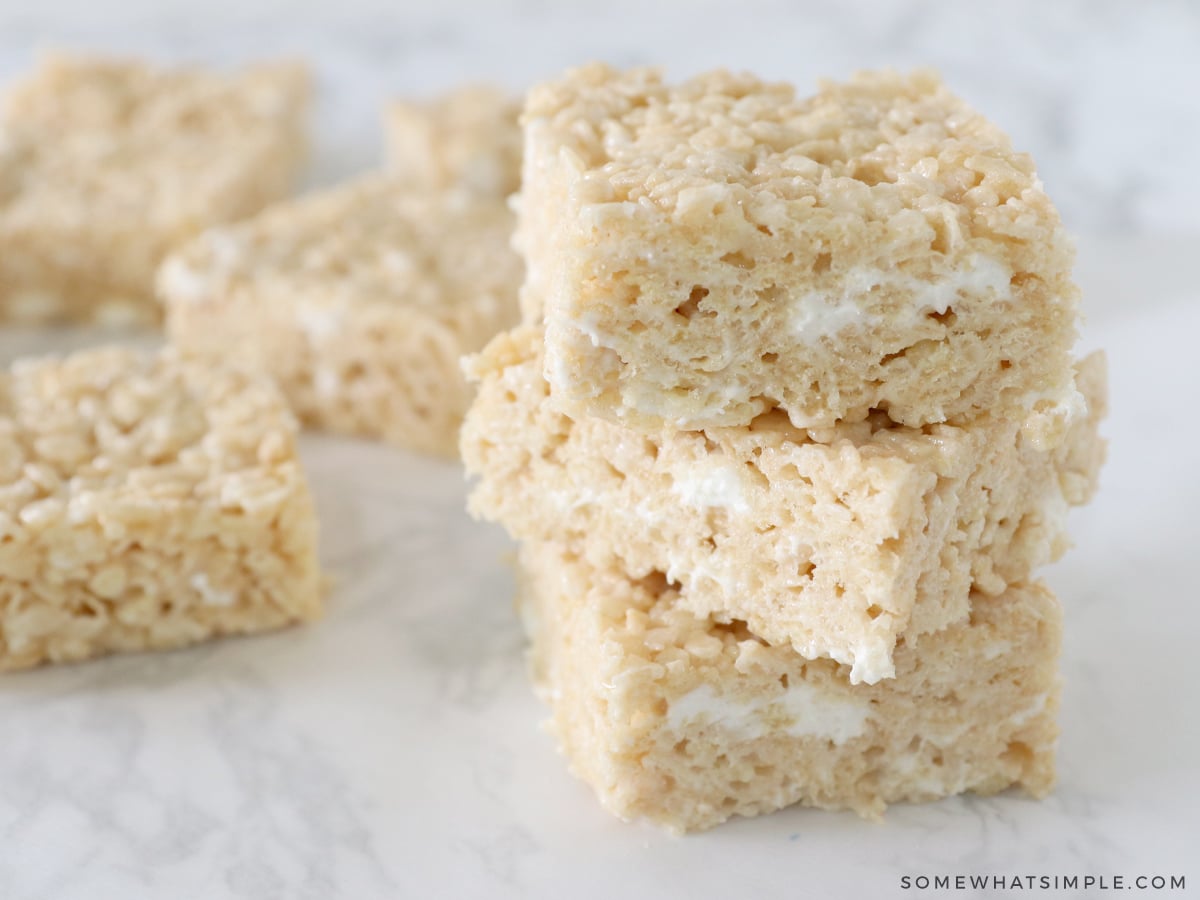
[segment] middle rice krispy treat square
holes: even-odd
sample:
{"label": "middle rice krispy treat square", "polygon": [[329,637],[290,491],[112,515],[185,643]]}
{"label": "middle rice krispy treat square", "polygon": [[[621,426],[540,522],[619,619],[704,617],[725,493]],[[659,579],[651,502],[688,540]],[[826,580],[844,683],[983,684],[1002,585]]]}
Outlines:
{"label": "middle rice krispy treat square", "polygon": [[1041,585],[1012,585],[999,597],[973,596],[969,619],[896,648],[896,678],[873,686],[851,686],[845,668],[829,660],[808,661],[789,648],[769,645],[739,622],[723,624],[696,617],[660,573],[634,580],[618,569],[593,567],[561,546],[532,544],[522,547],[520,611],[532,640],[531,660],[535,684],[552,709],[552,727],[574,773],[592,787],[607,810],[625,819],[646,819],[680,832],[709,828],[733,816],[758,816],[796,803],[878,817],[890,802],[931,800],[966,791],[988,794],[1016,785],[1039,797],[1053,787],[1062,613],[1056,598]]}
{"label": "middle rice krispy treat square", "polygon": [[968,426],[900,427],[880,417],[823,431],[799,431],[779,412],[761,416],[748,426],[648,435],[597,417],[571,418],[556,409],[541,370],[541,329],[527,326],[496,338],[470,366],[481,387],[462,431],[462,455],[468,471],[481,477],[469,500],[472,513],[501,523],[519,540],[562,542],[600,567],[619,566],[636,579],[657,570],[682,587],[681,605],[723,623],[737,618],[770,644],[788,645],[807,658],[830,657],[850,666],[850,679],[870,683],[893,676],[893,649],[901,637],[935,632],[967,617],[970,590],[996,595],[1066,549],[1066,508],[1090,499],[1105,449],[1097,433],[1105,398],[1103,357],[1091,356],[1078,366],[1078,383],[1088,405],[1068,421],[1037,415],[1014,421],[982,417]]}
{"label": "middle rice krispy treat square", "polygon": [[458,361],[517,319],[517,293],[523,266],[510,246],[513,217],[502,202],[461,191],[425,192],[389,175],[374,175],[276,206],[241,224],[208,232],[166,261],[159,274],[159,290],[167,308],[167,330],[171,341],[189,356],[217,359],[232,357],[273,375],[304,423],[344,433],[380,438],[397,446],[446,455],[455,453],[457,429],[471,396]]}

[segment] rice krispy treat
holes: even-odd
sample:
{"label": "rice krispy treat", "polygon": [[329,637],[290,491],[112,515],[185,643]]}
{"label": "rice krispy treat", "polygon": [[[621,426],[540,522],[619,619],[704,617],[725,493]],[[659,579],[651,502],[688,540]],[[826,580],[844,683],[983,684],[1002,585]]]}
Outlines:
{"label": "rice krispy treat", "polygon": [[273,207],[249,221],[209,232],[171,257],[160,270],[159,287],[167,307],[167,330],[172,342],[190,357],[217,360],[230,356],[274,376],[303,422],[335,431],[380,438],[398,446],[448,455],[455,453],[458,426],[471,396],[458,360],[517,319],[516,297],[523,267],[510,246],[512,215],[502,202],[461,192],[414,191],[404,182],[385,175],[375,175]]}
{"label": "rice krispy treat", "polygon": [[1074,251],[1027,155],[1014,152],[1006,135],[947,90],[932,72],[858,74],[847,83],[824,82],[815,97],[798,100],[792,87],[718,71],[669,87],[656,69],[617,70],[592,64],[532,90],[524,112],[525,155],[518,241],[529,267],[529,316],[545,315],[547,377],[564,412],[605,416],[643,430],[744,425],[766,410],[781,407],[797,427],[826,427],[840,421],[862,421],[875,409],[906,425],[967,421],[982,413],[1068,397],[1078,291],[1069,278]]}
{"label": "rice krispy treat", "polygon": [[0,319],[37,323],[66,321],[149,322],[160,316],[153,292],[154,271],[165,253],[208,226],[244,217],[286,194],[305,154],[303,119],[310,91],[307,70],[296,64],[257,65],[231,75],[186,68],[162,69],[138,62],[88,57],[51,56],[6,96],[0,121]]}
{"label": "rice krispy treat", "polygon": [[994,596],[1066,550],[1066,508],[1090,499],[1104,451],[1096,430],[1104,411],[1104,360],[1091,356],[1079,366],[1091,406],[1065,424],[1034,416],[1023,422],[980,418],[968,426],[939,425],[916,429],[892,425],[882,416],[820,432],[796,430],[782,413],[772,412],[744,427],[646,435],[597,417],[574,420],[556,410],[541,371],[539,330],[527,327],[496,339],[470,366],[482,385],[462,431],[462,454],[468,472],[481,476],[468,502],[472,514],[502,523],[517,540],[562,541],[600,567],[619,566],[636,579],[658,570],[683,587],[682,605],[718,621],[743,620],[755,634],[774,644],[790,644],[805,658],[830,657],[849,666],[852,681],[872,683],[894,676],[892,652],[899,638],[934,632],[966,617],[971,587]]}
{"label": "rice krispy treat", "polygon": [[552,708],[552,727],[575,774],[590,785],[608,810],[625,819],[646,819],[679,832],[710,828],[736,815],[753,816],[798,803],[878,817],[890,802],[931,800],[967,791],[990,794],[1015,785],[1040,798],[1053,787],[1059,682],[1056,667],[1061,641],[1061,610],[1055,597],[1041,585],[1015,585],[999,596],[973,596],[970,618],[896,650],[896,679],[873,686],[850,686],[846,670],[830,660],[808,661],[788,647],[770,646],[739,622],[721,624],[696,616],[660,573],[635,581],[616,569],[597,569],[556,545],[527,545],[520,553],[523,581],[519,605],[532,639],[531,666],[542,696]]}
{"label": "rice krispy treat", "polygon": [[229,634],[257,632],[315,618],[320,612],[315,513],[295,445],[295,424],[276,389],[266,380],[225,369],[194,366],[167,352],[148,356],[124,349],[98,349],[69,356],[19,361],[0,377],[0,671],[89,658],[109,653],[174,648]]}
{"label": "rice krispy treat", "polygon": [[502,199],[519,189],[522,141],[518,120],[520,101],[502,89],[491,85],[470,85],[443,94],[428,101],[396,100],[389,105],[385,117],[389,167],[399,176],[406,178],[421,186],[443,190],[462,186],[477,193]]}

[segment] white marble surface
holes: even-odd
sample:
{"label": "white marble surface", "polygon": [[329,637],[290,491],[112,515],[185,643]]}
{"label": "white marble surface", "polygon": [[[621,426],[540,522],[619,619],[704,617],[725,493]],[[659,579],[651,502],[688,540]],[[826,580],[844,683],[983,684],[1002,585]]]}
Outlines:
{"label": "white marble surface", "polygon": [[[220,3],[213,17],[151,3],[0,5],[0,76],[20,70],[35,43],[53,41],[224,61],[278,49],[302,50],[318,61],[324,89],[316,182],[368,164],[375,154],[374,107],[390,91],[428,91],[464,77],[493,76],[516,86],[570,62],[600,55],[621,62],[665,58],[680,72],[724,62],[805,81],[875,63],[932,61],[1039,155],[1047,182],[1083,239],[1080,270],[1090,316],[1084,344],[1108,347],[1112,369],[1111,457],[1096,504],[1072,516],[1079,547],[1046,575],[1068,604],[1059,791],[1040,804],[1013,795],[892,809],[882,827],[845,815],[793,810],[684,839],[610,819],[566,769],[538,725],[544,714],[525,683],[501,535],[462,514],[464,488],[457,468],[371,445],[313,435],[304,445],[324,524],[322,556],[335,579],[326,620],[312,628],[178,652],[7,676],[0,683],[0,897],[7,899],[280,898],[721,896],[902,897],[901,873],[1183,874],[1200,884],[1200,720],[1198,716],[1200,597],[1193,560],[1200,531],[1196,342],[1200,329],[1200,290],[1193,275],[1200,189],[1189,171],[1197,138],[1200,14],[1184,3],[837,4],[764,4],[754,15],[700,5],[590,4],[572,8],[528,2],[512,9],[452,2],[405,12],[352,0],[290,20],[275,6]],[[1,355],[87,342],[95,336],[0,333]],[[687,40],[666,39],[677,24]]]}

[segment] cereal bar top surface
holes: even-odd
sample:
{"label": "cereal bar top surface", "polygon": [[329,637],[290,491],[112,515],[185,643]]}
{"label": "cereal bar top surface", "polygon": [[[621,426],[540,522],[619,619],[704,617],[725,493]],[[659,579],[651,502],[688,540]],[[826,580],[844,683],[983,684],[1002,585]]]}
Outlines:
{"label": "cereal bar top surface", "polygon": [[285,303],[319,300],[323,307],[403,303],[436,312],[449,307],[470,305],[512,295],[520,282],[522,263],[509,247],[513,217],[503,202],[456,191],[420,191],[390,176],[375,175],[268,209],[252,220],[205,233],[166,263],[159,277],[164,294],[175,302],[202,301],[243,291],[267,294]]}
{"label": "cereal bar top surface", "polygon": [[189,68],[159,68],[135,61],[51,55],[27,80],[14,86],[5,97],[0,115],[0,219],[33,218],[57,210],[57,216],[83,220],[102,202],[106,217],[135,218],[152,225],[161,221],[173,224],[206,210],[215,196],[244,189],[262,166],[293,165],[299,155],[301,121],[310,90],[308,71],[297,63],[263,64],[228,74]]}
{"label": "cereal bar top surface", "polygon": [[214,499],[223,505],[250,504],[256,496],[264,499],[300,476],[296,467],[295,423],[274,386],[265,379],[236,370],[204,367],[179,360],[171,351],[149,354],[122,348],[103,348],[61,357],[21,359],[0,376],[0,513],[30,515],[40,501],[84,503],[110,491],[151,504]]}
{"label": "cereal bar top surface", "polygon": [[906,209],[920,210],[946,201],[971,210],[965,221],[976,236],[1023,238],[1043,235],[1047,218],[1058,219],[1043,193],[1030,156],[1015,152],[1007,136],[948,90],[933,71],[921,70],[905,75],[887,71],[858,73],[845,83],[823,82],[814,97],[798,98],[793,87],[723,70],[704,74],[671,87],[655,67],[619,71],[603,64],[590,64],[531,90],[523,117],[528,137],[572,155],[574,199],[581,204],[647,203],[665,213],[683,216],[697,203],[711,209],[715,192],[754,207],[745,212],[765,229],[825,209],[831,214],[857,214],[868,220],[887,220]]}

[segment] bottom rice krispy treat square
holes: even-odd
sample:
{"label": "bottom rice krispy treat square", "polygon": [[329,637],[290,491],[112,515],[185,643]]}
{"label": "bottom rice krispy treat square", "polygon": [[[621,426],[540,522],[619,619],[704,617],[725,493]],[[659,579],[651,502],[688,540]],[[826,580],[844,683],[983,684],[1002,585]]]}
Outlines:
{"label": "bottom rice krispy treat square", "polygon": [[999,596],[974,595],[970,619],[896,649],[896,678],[873,686],[850,685],[848,667],[826,660],[806,660],[789,647],[767,645],[738,622],[721,625],[696,616],[680,605],[679,591],[659,575],[634,581],[615,569],[596,569],[558,545],[530,543],[522,547],[520,611],[532,640],[531,661],[535,683],[552,709],[552,726],[574,773],[592,787],[605,807],[623,819],[645,819],[679,832],[711,828],[735,815],[754,816],[798,803],[828,809],[848,809],[876,818],[890,802],[931,800],[966,791],[989,794],[1015,785],[1040,798],[1053,786],[1062,614],[1056,598],[1041,584],[1013,586]]}
{"label": "bottom rice krispy treat square", "polygon": [[458,361],[518,318],[516,297],[523,266],[510,247],[512,215],[501,200],[460,191],[420,191],[391,176],[374,175],[276,206],[243,223],[210,231],[169,259],[159,273],[159,290],[167,308],[167,331],[172,342],[189,357],[218,360],[231,357],[272,375],[304,423],[338,432],[378,438],[400,447],[450,456],[455,454],[458,429],[471,395]]}
{"label": "bottom rice krispy treat square", "polygon": [[314,618],[321,612],[316,519],[309,491],[296,451],[296,426],[277,390],[267,380],[230,369],[210,369],[183,362],[171,353],[143,354],[123,349],[98,349],[67,357],[24,360],[0,375],[0,671],[83,659],[114,652],[173,648],[228,634],[256,632]]}

